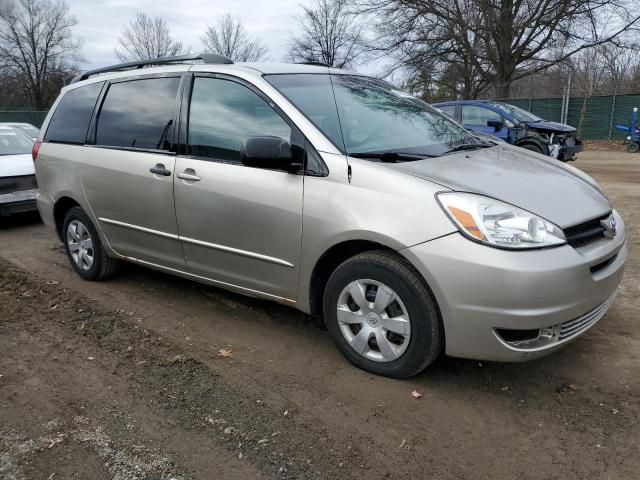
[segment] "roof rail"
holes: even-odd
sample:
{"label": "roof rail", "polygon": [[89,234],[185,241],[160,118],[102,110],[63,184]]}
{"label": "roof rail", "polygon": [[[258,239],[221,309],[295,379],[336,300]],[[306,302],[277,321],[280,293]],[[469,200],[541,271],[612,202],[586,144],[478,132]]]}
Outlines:
{"label": "roof rail", "polygon": [[164,65],[196,60],[201,60],[205,63],[210,64],[233,64],[232,60],[222,55],[214,53],[203,53],[199,54],[190,54],[179,56],[165,57],[153,59],[142,60],[114,65],[93,70],[88,71],[75,76],[70,83],[74,83],[85,80],[94,75],[110,72],[138,69],[148,66]]}
{"label": "roof rail", "polygon": [[306,61],[304,62],[299,62],[298,64],[304,65],[317,66],[327,67],[334,68],[339,68],[337,67],[331,67],[333,66],[326,63],[313,61]]}

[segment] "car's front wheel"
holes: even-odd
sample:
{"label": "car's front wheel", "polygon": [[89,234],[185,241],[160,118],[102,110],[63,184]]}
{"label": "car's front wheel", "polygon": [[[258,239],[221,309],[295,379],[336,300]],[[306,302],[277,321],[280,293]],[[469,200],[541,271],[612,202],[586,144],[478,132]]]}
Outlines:
{"label": "car's front wheel", "polygon": [[91,220],[81,207],[73,207],[66,213],[62,229],[62,236],[69,261],[76,272],[83,278],[87,280],[104,280],[113,276],[117,271],[121,262],[109,257]]}
{"label": "car's front wheel", "polygon": [[404,259],[390,252],[377,251],[360,254],[347,260],[336,269],[329,279],[325,290],[323,306],[327,327],[337,347],[356,366],[376,374],[397,378],[406,378],[417,374],[429,365],[440,352],[443,338],[441,323],[436,305],[431,293],[417,273]]}

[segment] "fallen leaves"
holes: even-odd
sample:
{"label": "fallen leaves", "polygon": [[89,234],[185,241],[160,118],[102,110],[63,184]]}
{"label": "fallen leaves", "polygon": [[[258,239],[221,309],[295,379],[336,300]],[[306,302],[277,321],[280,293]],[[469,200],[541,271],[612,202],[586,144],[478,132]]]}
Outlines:
{"label": "fallen leaves", "polygon": [[218,351],[218,355],[219,357],[228,358],[233,356],[233,351],[230,349],[221,349]]}

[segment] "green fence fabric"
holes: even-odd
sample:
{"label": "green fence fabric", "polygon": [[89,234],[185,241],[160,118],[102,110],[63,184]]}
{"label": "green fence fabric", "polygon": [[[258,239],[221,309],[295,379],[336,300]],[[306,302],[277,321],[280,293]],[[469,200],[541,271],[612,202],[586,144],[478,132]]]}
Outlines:
{"label": "green fence fabric", "polygon": [[[634,106],[640,108],[640,95],[595,96],[587,98],[586,105],[584,97],[570,97],[567,124],[579,128],[582,120],[580,136],[584,139],[612,139],[621,140],[625,138],[625,133],[617,130],[615,126],[619,124],[628,125]],[[512,99],[507,102],[529,111],[547,120],[560,122],[562,110],[562,97],[550,98]],[[47,111],[0,111],[0,122],[28,122],[40,128],[46,116]]]}
{"label": "green fence fabric", "polygon": [[[640,108],[640,95],[620,95],[616,96],[598,96],[588,97],[586,101],[584,97],[571,97],[569,103],[568,119],[567,123],[579,129],[582,116],[581,139],[613,139],[622,140],[625,136],[624,132],[619,131],[615,128],[617,124],[628,125],[634,107]],[[562,98],[511,99],[507,102],[527,110],[545,119],[552,121],[560,121],[562,110]]]}
{"label": "green fence fabric", "polygon": [[28,123],[32,124],[37,127],[41,127],[48,112],[46,111],[0,111],[0,123],[5,122],[13,122]]}

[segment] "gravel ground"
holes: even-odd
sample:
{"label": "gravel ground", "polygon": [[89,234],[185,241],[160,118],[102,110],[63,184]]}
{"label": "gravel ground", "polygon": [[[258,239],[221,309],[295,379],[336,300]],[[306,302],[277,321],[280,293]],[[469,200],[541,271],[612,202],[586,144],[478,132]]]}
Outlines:
{"label": "gravel ground", "polygon": [[[32,216],[17,217],[0,225],[0,479],[236,479],[263,478],[614,479],[638,478],[640,467],[640,333],[637,326],[640,319],[640,156],[622,153],[588,151],[575,164],[599,180],[627,221],[630,255],[619,296],[604,319],[588,333],[553,356],[523,364],[501,364],[441,358],[424,373],[405,382],[376,377],[353,368],[336,352],[326,332],[296,311],[133,266],[111,282],[85,283],[74,274],[57,239]],[[424,394],[419,400],[410,395],[413,389]]]}

